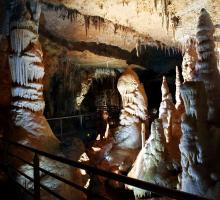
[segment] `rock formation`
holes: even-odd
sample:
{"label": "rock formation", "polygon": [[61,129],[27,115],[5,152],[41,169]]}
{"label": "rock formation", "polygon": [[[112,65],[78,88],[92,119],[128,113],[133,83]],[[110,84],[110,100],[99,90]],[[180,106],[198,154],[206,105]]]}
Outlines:
{"label": "rock formation", "polygon": [[182,73],[184,81],[192,81],[194,79],[196,71],[195,68],[196,62],[198,58],[197,59],[196,44],[195,38],[191,37],[192,38],[188,38],[184,46],[185,46],[185,52],[183,57],[182,68]]}
{"label": "rock formation", "polygon": [[147,126],[147,98],[144,89],[143,85],[141,84],[137,75],[132,69],[129,68],[123,72],[119,79],[117,86],[122,98],[123,108],[121,111],[120,120],[120,125],[121,125],[114,135],[113,138],[113,146],[109,153],[106,155],[106,159],[113,165],[118,166],[120,170],[125,171],[131,166],[135,159],[141,147],[142,142],[141,141],[142,137],[145,141],[145,133],[147,129],[145,126]]}
{"label": "rock formation", "polygon": [[172,135],[172,120],[173,114],[175,111],[175,106],[173,102],[171,92],[170,94],[166,79],[164,76],[163,79],[161,89],[162,95],[162,99],[159,110],[159,117],[162,121],[163,127],[164,129],[164,133],[166,138],[166,142],[169,143],[171,139]]}
{"label": "rock formation", "polygon": [[[180,87],[181,83],[179,75],[178,66],[176,69],[176,105],[174,105],[171,94],[169,91],[168,85],[165,77],[164,76],[161,88],[162,96],[162,101],[160,105],[159,112],[159,119],[157,119],[152,123],[151,128],[150,136],[146,142],[144,148],[140,151],[131,171],[128,174],[129,177],[135,178],[149,182],[155,183],[161,185],[172,188],[176,188],[178,180],[177,173],[179,173],[180,161],[180,154],[178,146],[181,134],[181,116],[184,111],[180,91]],[[128,186],[128,188],[133,190],[136,198],[140,198],[144,196],[147,192],[143,190],[134,187]]]}
{"label": "rock formation", "polygon": [[[176,187],[177,179],[174,175],[172,175],[173,166],[170,160],[165,138],[164,131],[161,119],[156,119],[151,126],[151,133],[149,137],[144,146],[137,157],[132,169],[128,174],[129,177],[136,178],[148,182],[154,183],[163,186],[174,188]],[[132,186],[128,186],[129,189],[133,190],[136,199],[142,199],[148,192],[144,190]]]}
{"label": "rock formation", "polygon": [[185,103],[186,113],[182,120],[182,126],[181,124],[183,134],[179,145],[181,153],[182,176],[181,177],[181,189],[185,191],[210,198],[219,199],[220,195],[219,165],[213,164],[211,163],[216,163],[215,160],[219,150],[219,132],[220,130],[215,127],[209,127],[209,124],[207,122],[208,115],[207,114],[208,108],[205,88],[203,82],[186,82],[181,88],[181,93]]}
{"label": "rock formation", "polygon": [[[10,29],[9,33],[10,37],[11,51],[9,57],[9,62],[12,80],[13,84],[11,92],[12,94],[12,110],[14,129],[12,133],[6,136],[10,139],[41,150],[56,154],[60,154],[59,147],[59,142],[52,132],[46,119],[43,114],[45,104],[43,96],[43,87],[42,80],[44,75],[43,54],[39,41],[38,28],[41,9],[40,3],[36,0],[32,1],[26,0],[20,0],[18,1],[11,1],[10,13]],[[80,193],[66,185],[55,180],[51,181],[52,178],[44,175],[41,178],[41,183],[64,196],[67,197],[73,196],[72,199],[82,199]],[[71,180],[77,175],[68,167],[60,163],[41,157],[40,162],[41,167],[49,171],[57,174]],[[15,154],[19,154],[24,159],[30,162],[34,159],[32,154],[21,149],[10,149]],[[15,165],[23,172],[32,177],[33,177],[33,168],[30,166],[19,162],[15,162]],[[18,175],[16,180],[29,189],[33,189],[33,184],[27,179],[22,176]],[[46,192],[42,191],[41,196],[43,198],[49,198]]]}
{"label": "rock formation", "polygon": [[80,105],[81,105],[85,97],[85,96],[88,92],[92,84],[92,78],[88,78],[88,79],[81,82],[81,90],[79,94],[77,95],[76,100],[76,108],[79,109],[80,109]]}
{"label": "rock formation", "polygon": [[219,126],[220,118],[220,84],[219,86],[220,80],[220,76],[218,72],[217,65],[217,60],[216,55],[214,50],[215,46],[213,38],[214,31],[215,29],[210,16],[206,10],[202,9],[200,13],[199,19],[198,21],[196,38],[197,42],[197,46],[198,60],[196,64],[196,66],[197,76],[195,80],[199,80],[204,82],[206,90],[207,95],[208,111],[208,120],[212,123],[213,123],[217,126]]}
{"label": "rock formation", "polygon": [[180,74],[178,66],[176,66],[176,78],[175,82],[176,88],[175,96],[176,104],[175,102],[176,113],[175,111],[176,116],[174,120],[177,120],[177,122],[180,129],[181,118],[181,116],[185,111],[184,104],[181,96],[180,89],[181,85],[182,85],[180,77]]}
{"label": "rock formation", "polygon": [[216,160],[218,156],[220,144],[220,139],[219,135],[220,131],[219,126],[219,100],[219,76],[214,49],[213,35],[214,29],[212,22],[209,15],[205,9],[202,9],[200,14],[198,26],[197,27],[198,31],[196,36],[197,42],[197,46],[198,60],[196,64],[196,76],[192,79],[196,82],[185,82],[181,87],[181,94],[183,98],[186,112],[182,119],[182,124],[181,126],[183,134],[179,145],[181,153],[182,176],[180,178],[181,182],[179,187],[184,191],[196,194],[205,197],[218,200],[220,197],[220,167]]}
{"label": "rock formation", "polygon": [[[20,1],[12,3],[12,13],[10,25],[10,30],[11,52],[9,56],[9,62],[13,86],[11,91],[13,99],[12,100],[12,107],[13,119],[15,126],[23,129],[28,132],[27,137],[36,137],[41,138],[45,137],[49,138],[54,142],[52,144],[56,145],[58,141],[53,134],[43,114],[45,103],[43,97],[43,86],[42,81],[44,74],[44,67],[42,62],[43,58],[43,54],[41,48],[38,38],[38,22],[41,9],[40,5],[35,0],[33,3]],[[26,6],[25,2],[32,8],[30,12]]]}

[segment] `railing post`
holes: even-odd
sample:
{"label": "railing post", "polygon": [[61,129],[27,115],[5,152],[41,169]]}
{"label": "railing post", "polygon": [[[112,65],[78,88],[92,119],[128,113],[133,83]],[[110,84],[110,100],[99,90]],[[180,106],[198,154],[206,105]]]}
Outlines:
{"label": "railing post", "polygon": [[80,126],[82,130],[83,127],[83,115],[80,115]]}
{"label": "railing post", "polygon": [[62,119],[60,119],[60,135],[62,141],[63,136],[63,132]]}
{"label": "railing post", "polygon": [[34,200],[40,200],[40,180],[39,165],[39,158],[37,153],[35,153],[33,161],[34,167]]}

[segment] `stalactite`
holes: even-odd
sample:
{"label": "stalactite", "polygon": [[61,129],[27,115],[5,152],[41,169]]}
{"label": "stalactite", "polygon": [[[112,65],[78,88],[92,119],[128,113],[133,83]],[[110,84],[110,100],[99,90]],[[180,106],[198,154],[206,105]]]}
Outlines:
{"label": "stalactite", "polygon": [[13,82],[23,85],[25,85],[30,81],[41,79],[43,78],[44,74],[44,68],[34,63],[40,63],[41,61],[42,60],[38,57],[20,56],[14,55],[10,57],[9,56],[9,61],[11,72]]}
{"label": "stalactite", "polygon": [[141,49],[142,47],[140,39],[138,39],[136,45],[136,56],[139,57],[141,53]]}
{"label": "stalactite", "polygon": [[30,109],[29,110],[36,112],[43,110],[44,110],[45,104],[45,102],[43,101],[38,100],[34,101],[33,100],[32,98],[31,101],[21,100],[15,101],[11,104],[15,107],[20,108]]}
{"label": "stalactite", "polygon": [[105,21],[104,18],[97,16],[91,16],[91,20],[92,22],[95,27],[96,30],[98,27],[99,32],[102,25],[103,25]]}
{"label": "stalactite", "polygon": [[158,0],[154,0],[154,6],[157,11],[157,8]]}
{"label": "stalactite", "polygon": [[11,47],[13,51],[17,51],[19,53],[24,50],[28,46],[30,42],[35,41],[38,39],[35,33],[33,33],[33,32],[26,29],[15,29],[11,31],[11,38],[10,36],[11,42]]}
{"label": "stalactite", "polygon": [[90,24],[90,16],[84,15],[84,19],[85,27],[86,35],[87,35]]}
{"label": "stalactite", "polygon": [[67,18],[67,20],[68,18],[71,22],[76,20],[78,15],[81,14],[75,9],[67,8],[66,6],[62,5],[58,5],[51,3],[43,1],[43,3],[45,7],[45,9],[55,11],[59,13],[59,18],[60,16],[63,20]]}
{"label": "stalactite", "polygon": [[21,87],[14,87],[16,88],[12,88],[11,94],[12,92],[12,97],[22,97],[26,99],[36,100],[43,97],[43,93],[42,91],[38,91],[35,89],[26,89],[25,87],[25,89]]}
{"label": "stalactite", "polygon": [[93,77],[96,79],[102,79],[108,77],[116,77],[116,73],[114,69],[104,68],[97,68],[96,67],[95,72]]}
{"label": "stalactite", "polygon": [[169,23],[170,19],[170,14],[168,10],[168,6],[169,2],[168,0],[154,0],[154,7],[157,12],[158,8],[158,3],[160,3],[162,10],[161,10],[162,26],[164,26],[164,22],[165,22],[165,26],[167,31],[169,30],[170,22]]}
{"label": "stalactite", "polygon": [[[59,17],[61,17],[64,21],[66,18],[70,20],[71,22],[76,20],[78,15],[82,15],[80,12],[75,9],[68,8],[65,6],[61,5],[57,5],[46,2],[43,2],[46,7],[46,9],[55,11],[59,13]],[[95,26],[95,29],[99,29],[99,31],[101,27],[105,22],[104,18],[97,16],[93,16],[83,15],[84,19],[85,24],[86,36],[89,28],[91,23]]]}

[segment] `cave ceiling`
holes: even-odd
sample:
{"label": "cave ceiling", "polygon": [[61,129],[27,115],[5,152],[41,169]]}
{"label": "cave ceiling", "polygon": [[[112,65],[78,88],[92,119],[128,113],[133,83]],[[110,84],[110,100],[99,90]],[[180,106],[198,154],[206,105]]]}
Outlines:
{"label": "cave ceiling", "polygon": [[[174,45],[179,42],[183,41],[186,36],[195,35],[198,16],[201,8],[206,8],[212,18],[214,24],[218,25],[220,22],[220,17],[218,12],[220,9],[220,0],[149,0],[98,0],[51,0],[45,2],[57,5],[61,4],[66,7],[74,10],[79,13],[76,20],[71,23],[65,20],[62,20],[62,12],[58,13],[47,11],[44,12],[45,18],[46,28],[50,28],[52,31],[60,36],[73,40],[94,41],[101,43],[111,44],[116,45],[124,49],[130,50],[134,48],[138,39],[142,41],[142,42],[159,41],[168,45]],[[100,30],[91,24],[86,35],[85,26],[85,16],[89,17],[97,16],[104,20],[101,25]],[[122,30],[118,29],[115,32],[115,26],[122,26]]]}
{"label": "cave ceiling", "polygon": [[[102,56],[113,57],[120,60],[116,64],[120,65],[123,60],[129,60],[131,55],[138,43],[160,47],[171,47],[180,48],[181,44],[190,36],[194,36],[196,32],[196,26],[199,13],[201,9],[205,7],[210,14],[214,24],[218,27],[220,23],[220,16],[218,12],[220,9],[220,0],[161,0],[98,0],[51,0],[47,1],[42,1],[45,3],[41,20],[41,33],[47,35],[57,41],[60,41],[71,49],[77,51],[86,51],[83,55],[90,52],[94,53],[94,61],[96,55]],[[136,60],[131,60],[132,63],[137,64]],[[78,59],[82,58],[81,54],[79,53]],[[96,59],[100,62],[100,56]],[[80,62],[88,62],[82,59]],[[91,54],[86,57],[91,58]],[[103,62],[107,59],[104,57]]]}
{"label": "cave ceiling", "polygon": [[[141,0],[52,0],[41,0],[43,6],[40,23],[40,35],[47,38],[70,51],[66,56],[74,56],[73,61],[77,63],[88,65],[91,59],[91,65],[95,65],[95,59],[97,63],[104,62],[103,66],[109,66],[106,61],[114,59],[111,65],[125,67],[129,64],[136,64],[133,66],[139,66],[140,62],[137,57],[136,52],[137,45],[142,45],[153,46],[164,49],[169,47],[178,49],[182,48],[181,44],[190,36],[194,36],[196,32],[196,27],[197,21],[201,8],[206,8],[210,14],[216,27],[216,34],[220,36],[220,16],[218,12],[220,9],[220,0]],[[50,45],[49,43],[45,44],[43,40],[41,45]],[[53,51],[57,51],[49,47],[47,49]],[[62,54],[62,51],[56,54]]]}

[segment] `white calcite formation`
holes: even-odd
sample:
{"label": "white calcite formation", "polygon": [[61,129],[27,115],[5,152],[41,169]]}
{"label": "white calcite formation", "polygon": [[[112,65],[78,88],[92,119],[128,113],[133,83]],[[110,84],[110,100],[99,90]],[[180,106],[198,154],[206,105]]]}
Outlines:
{"label": "white calcite formation", "polygon": [[137,75],[132,69],[128,68],[124,72],[119,78],[117,86],[122,98],[123,109],[121,110],[120,121],[121,125],[116,132],[113,137],[113,141],[112,148],[109,153],[106,154],[106,160],[108,160],[111,165],[118,166],[120,170],[125,171],[130,167],[136,158],[138,153],[141,148],[142,143],[141,138],[145,138],[145,126],[148,125],[147,114],[147,98],[142,84],[141,84]]}
{"label": "white calcite formation", "polygon": [[163,79],[161,89],[162,95],[162,99],[159,110],[159,117],[162,121],[163,126],[164,130],[164,133],[166,138],[166,142],[169,143],[171,139],[172,135],[172,120],[173,114],[175,111],[175,106],[173,102],[171,93],[169,91],[168,85],[165,77],[163,77]]}
{"label": "white calcite formation", "polygon": [[182,83],[181,82],[180,78],[180,74],[178,66],[176,66],[176,82],[175,80],[176,90],[175,97],[176,101],[175,106],[176,110],[180,116],[184,111],[184,106],[180,91],[180,87]]}
{"label": "white calcite formation", "polygon": [[167,144],[167,146],[169,153],[171,159],[177,163],[181,162],[180,161],[180,153],[178,147],[180,138],[182,133],[181,132],[181,116],[184,111],[183,104],[182,99],[181,101],[181,96],[179,93],[179,88],[181,83],[179,79],[179,73],[177,69],[176,74],[176,105],[173,102],[172,96],[169,90],[169,88],[165,77],[163,77],[162,85],[161,87],[162,99],[159,110],[159,119],[161,119]]}
{"label": "white calcite formation", "polygon": [[90,88],[91,88],[93,81],[94,80],[99,80],[103,81],[104,78],[111,77],[115,78],[116,76],[116,74],[115,69],[109,69],[107,64],[107,68],[103,68],[97,67],[93,72],[92,70],[91,74],[86,77],[81,83],[81,87],[80,91],[77,95],[75,103],[76,109],[80,109],[80,107],[82,103],[85,98],[86,94],[88,93]]}
{"label": "white calcite formation", "polygon": [[[12,103],[14,109],[13,110],[16,116],[16,112],[20,114],[24,112],[19,112],[20,108],[24,111],[23,108],[27,109],[27,112],[32,111],[39,112],[43,112],[45,104],[43,98],[43,90],[42,79],[44,75],[44,68],[42,63],[43,55],[40,44],[38,40],[38,35],[36,31],[38,24],[31,20],[31,16],[26,13],[26,18],[14,19],[12,15],[10,30],[10,37],[11,45],[12,49],[9,58],[9,62],[13,84],[12,93],[13,100]],[[14,4],[14,9],[18,9],[19,2]],[[38,9],[38,13],[42,10]]]}
{"label": "white calcite formation", "polygon": [[196,38],[197,42],[197,46],[198,60],[196,64],[197,77],[193,80],[198,80],[204,82],[207,95],[208,111],[208,120],[212,123],[219,127],[220,117],[220,76],[217,67],[217,60],[214,48],[215,47],[213,35],[215,29],[210,16],[206,10],[202,9],[200,13],[199,19],[198,21]]}
{"label": "white calcite formation", "polygon": [[197,57],[196,47],[196,43],[195,38],[191,37],[189,37],[184,46],[185,46],[185,52],[183,57],[182,68],[182,73],[184,81],[192,81],[194,79],[196,71],[195,66],[198,58]]}
{"label": "white calcite formation", "polygon": [[118,82],[117,87],[122,98],[123,109],[121,111],[120,120],[120,124],[125,126],[140,122],[142,119],[142,121],[146,121],[147,117],[147,97],[143,87],[142,82],[141,84],[137,75],[132,69],[128,68],[122,75],[119,79]]}
{"label": "white calcite formation", "polygon": [[212,199],[220,199],[220,166],[216,159],[218,156],[220,148],[219,108],[219,83],[220,85],[219,74],[217,68],[217,62],[214,51],[214,44],[213,39],[214,27],[210,17],[206,10],[202,9],[200,13],[199,21],[197,27],[198,31],[196,36],[197,42],[197,46],[198,60],[196,64],[196,75],[192,82],[185,82],[181,87],[181,95],[184,101],[185,109],[185,114],[183,117],[181,126],[183,135],[182,135],[180,143],[182,174],[180,178],[180,183],[179,188],[184,191],[192,193]]}
{"label": "white calcite formation", "polygon": [[184,191],[196,194],[202,196],[218,200],[220,197],[220,167],[218,163],[216,163],[216,157],[218,157],[219,148],[220,140],[219,133],[220,135],[220,129],[215,127],[211,126],[207,122],[208,114],[208,107],[205,88],[203,82],[186,82],[181,88],[181,93],[185,103],[186,113],[182,120],[182,125],[181,125],[183,134],[179,145],[181,153],[182,176],[181,177],[180,189]]}
{"label": "white calcite formation", "polygon": [[[43,87],[42,80],[44,75],[43,54],[39,41],[38,28],[41,10],[40,3],[36,0],[17,0],[11,2],[10,14],[10,31],[9,33],[11,45],[11,51],[9,57],[9,62],[12,80],[13,83],[11,92],[12,96],[12,115],[14,124],[14,128],[13,132],[6,136],[12,140],[45,151],[55,154],[61,154],[59,150],[59,142],[51,130],[47,121],[43,114],[45,104],[43,96]],[[46,175],[40,174],[41,183],[60,194],[67,199],[82,199],[82,194],[74,189]],[[74,170],[69,167],[46,158],[40,158],[40,166],[44,169],[59,175],[69,180],[80,180]],[[33,160],[33,154],[18,148],[9,149],[15,154],[20,156],[23,159],[32,162]],[[22,172],[33,177],[33,168],[23,163],[13,162],[14,165]],[[33,189],[33,183],[23,176],[17,175],[16,178],[19,183],[31,190]],[[42,190],[41,195],[41,199],[49,199],[48,193]]]}
{"label": "white calcite formation", "polygon": [[[156,119],[151,125],[151,134],[146,142],[144,147],[140,152],[131,170],[128,174],[129,177],[134,178],[148,182],[154,183],[166,187],[175,188],[177,181],[177,177],[173,176],[171,172],[173,168],[172,164],[169,157],[166,141],[163,129],[162,122],[160,119]],[[145,195],[150,193],[146,191],[132,186],[128,186],[129,189],[133,190],[136,199],[142,199]]]}
{"label": "white calcite formation", "polygon": [[92,84],[92,78],[89,78],[87,79],[83,81],[82,81],[81,85],[81,89],[79,94],[77,95],[76,100],[76,108],[79,109],[80,109],[80,107],[84,99],[90,88]]}

